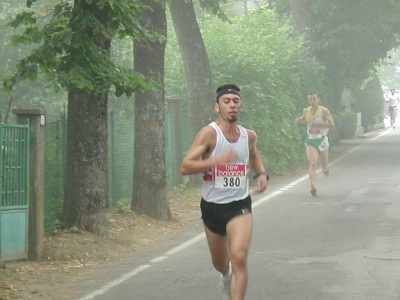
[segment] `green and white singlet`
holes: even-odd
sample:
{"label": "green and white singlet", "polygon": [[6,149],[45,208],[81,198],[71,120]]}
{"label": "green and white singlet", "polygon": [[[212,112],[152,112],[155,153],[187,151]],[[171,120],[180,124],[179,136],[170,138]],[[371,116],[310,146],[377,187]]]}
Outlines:
{"label": "green and white singlet", "polygon": [[312,107],[310,106],[307,110],[306,118],[307,126],[307,135],[305,145],[311,147],[318,149],[320,151],[326,150],[329,146],[328,138],[327,135],[329,131],[329,128],[316,125],[311,125],[311,121],[315,121],[321,124],[326,124],[326,121],[321,118],[322,106],[318,106],[317,112],[312,116],[311,111]]}

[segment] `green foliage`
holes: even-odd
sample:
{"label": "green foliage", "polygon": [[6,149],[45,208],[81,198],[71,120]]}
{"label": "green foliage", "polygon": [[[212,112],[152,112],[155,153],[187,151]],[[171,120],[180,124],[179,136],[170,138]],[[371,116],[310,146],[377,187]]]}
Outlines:
{"label": "green foliage", "polygon": [[395,88],[396,90],[400,90],[400,52],[396,49],[392,49],[394,50],[390,51],[386,60],[382,62],[379,69],[380,73],[380,77],[383,85],[387,87],[387,90],[384,91],[388,92],[390,88]]}
{"label": "green foliage", "polygon": [[387,0],[376,1],[372,0],[337,0],[333,1],[323,0],[311,1],[314,25],[313,29],[315,44],[315,52],[318,60],[326,66],[332,76],[346,86],[358,86],[365,80],[370,77],[370,73],[379,62],[386,57],[388,51],[399,45],[400,11],[399,1]]}
{"label": "green foliage", "polygon": [[[227,21],[228,19],[225,13],[222,9],[220,4],[223,4],[229,2],[226,0],[198,0],[199,5],[203,8],[211,12],[211,13],[219,18],[224,21]],[[177,0],[179,1],[181,0]]]}
{"label": "green foliage", "polygon": [[342,122],[342,126],[340,134],[340,138],[343,139],[350,139],[354,138],[354,135],[357,128],[357,114],[354,112],[349,111],[345,111],[340,115]]}
{"label": "green foliage", "polygon": [[114,209],[115,212],[121,214],[128,215],[132,215],[133,213],[133,212],[130,208],[130,200],[126,199],[124,199],[117,201],[117,202]]}
{"label": "green foliage", "polygon": [[304,160],[304,143],[305,129],[294,125],[294,118],[301,114],[304,107],[308,106],[307,95],[311,90],[323,91],[327,96],[331,93],[329,86],[325,84],[323,68],[313,60],[308,59],[304,52],[301,40],[294,40],[291,36],[291,27],[287,19],[280,19],[272,10],[258,10],[250,13],[246,18],[236,18],[234,23],[230,24],[215,20],[201,23],[203,37],[207,46],[214,80],[216,85],[232,82],[237,84],[241,87],[244,106],[240,121],[243,125],[256,131],[258,136],[258,147],[266,161],[266,165],[270,173],[282,172],[293,163]]}
{"label": "green foliage", "polygon": [[290,1],[284,0],[276,0],[273,7],[274,8],[276,12],[280,15],[290,16]]}
{"label": "green foliage", "polygon": [[335,127],[330,129],[329,130],[328,134],[329,142],[330,145],[334,145],[340,143],[340,135],[343,124],[342,125],[342,120],[340,115],[335,113],[331,113],[332,117],[333,118],[335,123]]}
{"label": "green foliage", "polygon": [[33,49],[29,55],[19,61],[16,72],[10,77],[3,80],[4,91],[8,92],[19,82],[26,80],[34,81],[39,73],[43,73],[53,83],[56,90],[60,87],[69,90],[73,88],[80,89],[95,95],[103,95],[109,92],[111,86],[114,86],[116,96],[124,94],[130,96],[133,92],[159,88],[158,85],[128,67],[115,65],[109,58],[109,54],[106,43],[113,37],[120,38],[130,36],[143,42],[152,41],[161,41],[162,37],[142,26],[136,17],[147,8],[140,1],[114,0],[96,2],[85,0],[74,6],[70,1],[60,1],[51,10],[49,21],[42,26],[38,26],[38,19],[43,18],[31,11],[18,14],[8,25],[12,27],[24,26],[24,31],[20,34],[13,37],[12,41],[15,46],[23,44],[38,44],[37,48]]}
{"label": "green foliage", "polygon": [[[111,43],[111,47],[110,58],[116,65],[121,66],[133,66],[133,43],[131,37],[126,37],[122,39],[113,39]],[[115,116],[124,116],[128,115],[131,116],[133,112],[134,102],[134,97],[129,97],[125,95],[122,95],[118,97],[115,94],[115,89],[112,87],[109,94],[108,105],[109,111],[112,111]]]}
{"label": "green foliage", "polygon": [[60,121],[55,122],[46,122],[44,129],[45,129],[44,146],[43,145],[44,157],[44,217],[45,215],[44,222],[45,234],[50,235],[54,229],[62,227],[61,226],[63,207],[63,184],[64,164],[63,160],[65,151],[64,150],[63,135],[66,131],[64,127],[65,123]]}
{"label": "green foliage", "polygon": [[353,97],[352,110],[356,112],[361,112],[361,124],[365,130],[368,130],[369,126],[376,124],[379,119],[384,111],[385,101],[382,90],[380,80],[375,76],[370,80],[368,81],[363,89],[352,92]]}
{"label": "green foliage", "polygon": [[72,227],[68,230],[72,233],[79,234],[80,234],[83,232],[81,231],[75,226]]}
{"label": "green foliage", "polygon": [[186,99],[187,95],[187,89],[185,79],[185,72],[180,51],[176,37],[173,27],[172,21],[169,17],[168,22],[168,39],[165,52],[165,91],[167,98],[174,99]]}
{"label": "green foliage", "polygon": [[[29,80],[16,86],[12,89],[9,87],[5,88],[8,94],[0,89],[0,107],[4,113],[4,122],[7,115],[7,123],[13,122],[14,118],[11,114],[13,108],[27,108],[44,109],[47,111],[46,116],[46,121],[56,119],[59,113],[62,109],[65,99],[65,95],[60,93],[56,95],[43,76],[38,76],[34,84]],[[7,28],[7,25],[10,21],[12,16],[16,16],[17,14],[26,11],[25,0],[4,0],[0,6],[0,27],[2,30],[0,37],[0,60],[2,63],[2,68],[0,68],[0,79],[7,77],[14,73],[16,70],[15,66],[19,60],[27,56],[33,48],[32,45],[21,45],[16,48],[11,45],[13,35],[22,34],[22,28]]]}

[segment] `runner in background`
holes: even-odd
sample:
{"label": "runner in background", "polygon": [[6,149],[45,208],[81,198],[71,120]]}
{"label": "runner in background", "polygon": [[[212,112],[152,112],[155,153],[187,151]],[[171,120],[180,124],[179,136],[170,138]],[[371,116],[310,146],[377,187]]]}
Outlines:
{"label": "runner in background", "polygon": [[304,109],[302,115],[295,119],[295,124],[307,124],[306,151],[307,156],[310,165],[309,169],[310,189],[312,196],[317,196],[316,180],[317,178],[316,172],[318,163],[319,160],[323,169],[323,173],[327,176],[329,175],[328,163],[329,145],[327,134],[329,132],[329,128],[335,128],[335,123],[328,109],[320,105],[320,95],[316,92],[311,92],[308,96],[310,107]]}
{"label": "runner in background", "polygon": [[397,113],[397,106],[399,103],[400,99],[399,95],[395,93],[395,89],[391,89],[390,94],[387,96],[386,103],[388,103],[389,112],[390,116],[390,123],[392,128],[395,129],[395,121]]}

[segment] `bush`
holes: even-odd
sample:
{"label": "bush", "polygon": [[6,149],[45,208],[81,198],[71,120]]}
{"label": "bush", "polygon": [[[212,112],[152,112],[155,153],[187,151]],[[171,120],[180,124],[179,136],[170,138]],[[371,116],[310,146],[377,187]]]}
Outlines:
{"label": "bush", "polygon": [[[305,127],[294,125],[294,119],[300,115],[305,107],[309,106],[307,99],[308,93],[315,90],[323,94],[323,99],[328,99],[322,103],[332,111],[333,94],[332,85],[327,81],[324,68],[315,59],[310,59],[305,51],[303,38],[294,39],[291,22],[288,18],[281,18],[272,10],[256,10],[243,17],[237,16],[232,23],[223,22],[219,19],[204,17],[200,22],[203,39],[206,45],[215,88],[220,84],[229,83],[235,83],[240,87],[243,100],[243,112],[240,117],[240,124],[256,131],[258,138],[257,147],[264,159],[265,166],[271,174],[283,172],[296,163],[301,163],[305,161],[304,144],[306,133]],[[171,98],[186,98],[185,93],[184,72],[179,55],[179,50],[175,41],[171,41],[172,32],[169,39],[166,55],[166,94]]]}
{"label": "bush", "polygon": [[341,116],[337,114],[332,113],[332,118],[333,118],[335,123],[335,127],[330,129],[328,135],[327,135],[329,139],[329,143],[332,147],[333,146],[337,144],[340,143],[340,137],[341,129],[343,125],[342,123]]}
{"label": "bush", "polygon": [[304,49],[303,40],[292,39],[292,29],[289,20],[281,19],[271,10],[264,11],[257,10],[244,17],[238,17],[233,24],[224,23],[217,19],[202,23],[203,38],[206,43],[214,80],[217,84],[226,83],[235,83],[240,87],[243,100],[243,112],[240,118],[240,123],[246,127],[255,130],[258,136],[257,146],[264,159],[265,166],[271,174],[282,172],[288,169],[291,165],[304,161],[304,143],[306,132],[305,127],[294,125],[294,119],[299,116],[304,108],[308,106],[307,95],[312,90],[322,90],[329,95],[325,87],[329,85],[324,82],[324,70],[316,61],[309,59]]}
{"label": "bush", "polygon": [[340,130],[340,138],[343,139],[350,139],[354,138],[355,132],[357,128],[357,113],[349,111],[345,111],[347,112],[343,112],[340,116],[342,123],[342,127]]}
{"label": "bush", "polygon": [[356,112],[361,112],[361,124],[365,130],[369,130],[370,125],[374,125],[378,123],[380,118],[382,119],[382,112],[384,111],[385,101],[382,90],[380,81],[377,77],[373,77],[372,79],[367,82],[364,88],[353,92],[353,96],[354,100],[352,104],[352,110]]}

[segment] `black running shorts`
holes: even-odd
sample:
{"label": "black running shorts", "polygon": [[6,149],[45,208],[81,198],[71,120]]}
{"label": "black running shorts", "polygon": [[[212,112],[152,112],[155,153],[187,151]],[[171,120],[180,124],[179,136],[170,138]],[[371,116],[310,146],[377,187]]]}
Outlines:
{"label": "black running shorts", "polygon": [[245,199],[231,202],[226,204],[218,204],[205,201],[202,197],[200,205],[202,216],[203,222],[207,227],[211,231],[222,236],[226,236],[226,229],[227,223],[235,217],[244,214],[252,212],[252,200],[249,194]]}

